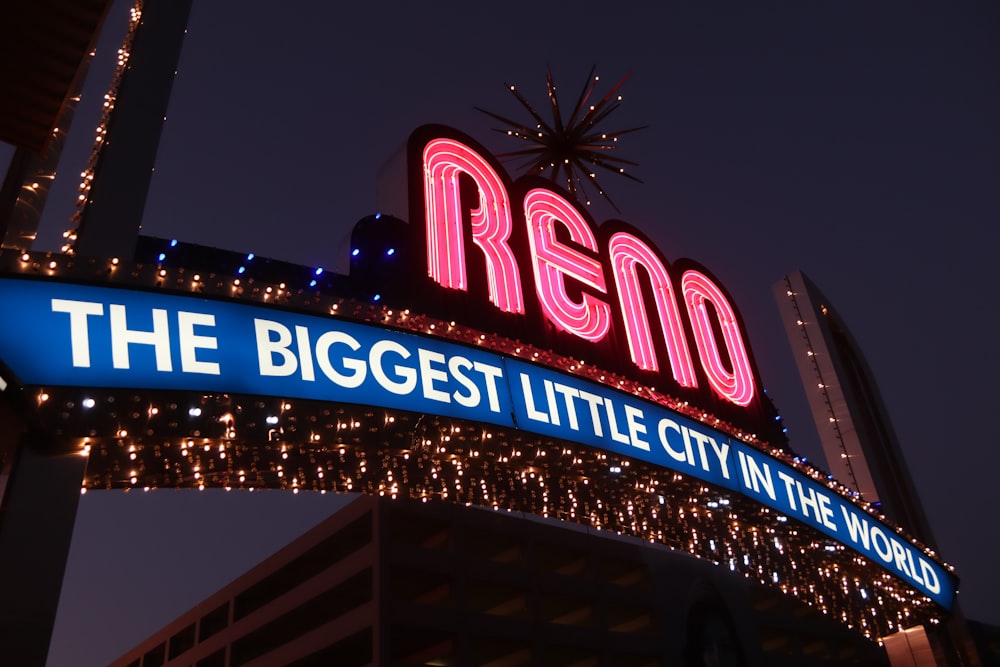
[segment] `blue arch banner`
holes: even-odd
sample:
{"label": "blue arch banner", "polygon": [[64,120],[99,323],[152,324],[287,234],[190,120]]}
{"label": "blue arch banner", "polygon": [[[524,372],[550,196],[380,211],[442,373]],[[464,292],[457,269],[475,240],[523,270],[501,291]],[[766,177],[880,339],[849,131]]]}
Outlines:
{"label": "blue arch banner", "polygon": [[343,319],[291,312],[272,307],[153,292],[40,280],[0,279],[0,357],[23,384],[239,393],[360,404],[436,414],[514,428],[588,445],[670,469],[739,493],[814,528],[878,564],[949,610],[954,602],[955,584],[949,572],[898,532],[823,483],[749,445],[661,405],[593,381],[478,347]]}

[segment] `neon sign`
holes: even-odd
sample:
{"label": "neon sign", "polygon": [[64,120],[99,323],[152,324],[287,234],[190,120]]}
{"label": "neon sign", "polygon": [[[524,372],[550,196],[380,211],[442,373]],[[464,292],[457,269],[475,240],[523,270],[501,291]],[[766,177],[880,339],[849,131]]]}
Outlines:
{"label": "neon sign", "polygon": [[[585,340],[594,342],[602,340],[610,329],[610,308],[607,302],[591,293],[583,293],[579,303],[568,295],[566,279],[575,280],[601,293],[606,293],[606,285],[600,262],[594,257],[582,251],[598,252],[597,243],[592,231],[578,211],[567,201],[552,191],[536,188],[527,193],[524,199],[524,211],[529,233],[532,264],[538,300],[548,320],[559,328]],[[568,230],[571,242],[582,249],[557,241],[557,228],[560,224]]]}
{"label": "neon sign", "polygon": [[428,143],[423,152],[423,161],[426,172],[424,192],[427,241],[427,263],[429,275],[441,285],[455,289],[468,289],[463,236],[463,214],[458,180],[462,174],[470,175],[479,188],[480,204],[471,214],[471,238],[480,248],[488,261],[489,300],[504,312],[524,313],[524,303],[516,261],[507,241],[512,231],[512,216],[506,190],[498,174],[484,158],[457,140],[439,139]]}
{"label": "neon sign", "polygon": [[[20,382],[33,385],[171,390],[295,398],[444,415],[574,442],[650,463],[738,493],[818,531],[885,568],[948,609],[955,595],[953,578],[939,563],[865,510],[812,477],[735,438],[659,404],[603,384],[490,350],[361,322],[197,296],[40,280],[0,278],[0,355]],[[692,302],[717,298],[694,279],[688,279]]]}
{"label": "neon sign", "polygon": [[[597,227],[581,209],[547,181],[526,176],[513,184],[489,154],[472,140],[446,127],[426,126],[411,136],[411,192],[422,192],[422,201],[411,203],[411,221],[422,219],[425,235],[420,241],[426,250],[426,275],[438,286],[467,293],[471,300],[487,300],[499,311],[534,319],[556,349],[584,342],[599,346],[622,340],[627,347],[633,375],[664,380],[680,391],[710,389],[714,398],[743,409],[757,402],[759,382],[737,312],[721,287],[699,266],[677,275],[659,253],[636,229],[618,221]],[[525,293],[525,285],[534,285],[534,299]],[[474,262],[481,274],[478,278],[470,267]],[[413,177],[419,173],[419,188]]]}

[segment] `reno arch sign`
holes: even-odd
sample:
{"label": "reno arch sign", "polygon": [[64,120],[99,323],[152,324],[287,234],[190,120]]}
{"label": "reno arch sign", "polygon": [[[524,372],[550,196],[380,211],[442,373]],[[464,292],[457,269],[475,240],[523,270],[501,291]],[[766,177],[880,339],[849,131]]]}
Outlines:
{"label": "reno arch sign", "polygon": [[[150,470],[180,465],[159,452],[160,443],[202,436],[201,425],[166,421],[164,428],[142,409],[131,414],[140,435],[127,436],[112,400],[96,402],[103,389],[169,392],[174,410],[191,399],[198,419],[227,427],[226,434],[202,439],[231,464],[226,447],[271,443],[271,426],[282,422],[255,397],[280,399],[282,413],[300,399],[329,414],[347,405],[451,418],[510,430],[607,452],[676,473],[734,493],[774,512],[776,521],[796,520],[834,541],[826,550],[852,549],[947,609],[952,605],[956,584],[943,564],[813,470],[804,469],[709,419],[707,402],[664,401],[634,384],[606,379],[601,347],[620,351],[617,365],[643,378],[660,377],[676,392],[711,392],[719,405],[747,415],[743,422],[761,424],[759,382],[732,302],[707,272],[691,264],[670,267],[640,232],[619,222],[597,227],[564,196],[537,179],[510,183],[488,155],[467,138],[434,131],[416,144],[414,235],[422,239],[418,262],[427,284],[414,280],[411,248],[397,245],[370,254],[380,282],[373,286],[361,274],[325,293],[335,302],[280,284],[287,298],[272,299],[272,285],[219,279],[214,290],[179,269],[146,267],[145,285],[113,273],[118,261],[107,260],[108,271],[94,274],[88,262],[81,279],[51,274],[60,262],[19,254],[6,262],[19,270],[0,275],[0,363],[6,396],[28,387],[55,425],[75,414],[64,437],[97,437],[121,448],[136,444]],[[302,429],[277,432],[280,441],[300,442],[300,456],[313,446],[332,449],[343,437],[301,420]],[[363,302],[370,288],[397,284],[406,313]],[[530,334],[534,328],[556,353],[525,354],[511,335]],[[406,223],[371,217],[375,240],[396,242]],[[453,329],[430,309],[463,319],[457,340],[434,329]],[[83,390],[72,401],[49,401],[43,389]],[[359,447],[397,447],[379,436],[355,440]],[[225,406],[226,414],[200,415],[203,400]],[[396,453],[407,457],[412,441],[405,437]],[[406,300],[406,288],[433,307]],[[359,244],[357,257],[379,246]],[[499,321],[499,330],[470,324]],[[634,489],[648,497],[657,484]],[[455,309],[455,294],[470,307]],[[576,372],[581,358],[592,372]],[[624,490],[639,480],[622,480]]]}
{"label": "reno arch sign", "polygon": [[409,156],[411,204],[410,219],[422,227],[420,239],[427,275],[437,286],[468,293],[478,304],[488,301],[494,311],[530,319],[550,334],[549,341],[558,352],[561,344],[586,350],[580,343],[628,350],[629,375],[651,381],[675,394],[708,389],[717,400],[743,410],[758,402],[760,385],[740,320],[727,294],[706,271],[690,262],[685,270],[672,269],[655,247],[637,230],[618,220],[599,226],[548,181],[528,176],[512,183],[494,159],[473,140],[447,127],[428,126],[418,129],[410,139]]}

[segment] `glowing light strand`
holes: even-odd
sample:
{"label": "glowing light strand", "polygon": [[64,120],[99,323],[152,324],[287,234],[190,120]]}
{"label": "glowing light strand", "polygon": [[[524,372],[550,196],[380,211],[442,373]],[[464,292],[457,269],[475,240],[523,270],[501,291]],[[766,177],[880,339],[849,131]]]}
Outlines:
{"label": "glowing light strand", "polygon": [[94,142],[85,168],[81,173],[81,182],[78,189],[76,208],[70,219],[74,226],[63,232],[63,237],[66,241],[60,251],[67,254],[73,254],[79,226],[84,211],[88,203],[96,168],[105,145],[105,139],[109,122],[114,111],[122,78],[130,59],[136,32],[141,21],[144,0],[135,0],[129,11],[129,25],[121,46],[118,51],[116,65],[108,91],[104,96],[101,116],[95,132]]}
{"label": "glowing light strand", "polygon": [[[941,623],[943,613],[932,601],[861,556],[837,547],[805,526],[742,497],[683,476],[583,446],[540,442],[516,433],[470,425],[457,432],[460,422],[436,417],[414,423],[380,410],[313,402],[214,395],[197,396],[196,411],[179,402],[177,392],[148,395],[74,388],[37,388],[39,414],[65,440],[78,435],[79,452],[92,458],[84,488],[149,489],[163,487],[313,490],[319,492],[356,490],[394,497],[418,497],[522,511],[588,524],[597,529],[632,535],[720,563],[797,598],[870,637],[883,636],[906,622]],[[827,487],[880,520],[949,571],[955,570],[849,489],[802,459],[774,448],[699,409],[631,381],[555,353],[417,314],[341,297],[323,298],[314,290],[187,272],[121,264],[117,259],[76,258],[53,254],[0,251],[0,272],[95,280],[111,283],[161,287],[252,301],[277,303],[448,337],[551,365],[657,401],[749,443]],[[372,434],[393,425],[405,433],[406,441],[421,444],[386,449],[394,439]],[[522,495],[533,473],[543,477],[550,492]],[[477,472],[472,462],[489,460],[497,466]],[[88,436],[97,424],[114,436]],[[410,468],[413,462],[430,462],[430,468]]]}
{"label": "glowing light strand", "polygon": [[786,294],[790,299],[796,315],[797,325],[806,343],[809,360],[817,379],[817,389],[823,396],[829,417],[829,426],[832,430],[841,450],[841,462],[846,468],[854,489],[859,489],[860,487],[848,449],[841,430],[840,422],[834,409],[835,402],[831,398],[827,382],[824,377],[819,365],[806,324],[788,276],[784,278],[786,286]]}

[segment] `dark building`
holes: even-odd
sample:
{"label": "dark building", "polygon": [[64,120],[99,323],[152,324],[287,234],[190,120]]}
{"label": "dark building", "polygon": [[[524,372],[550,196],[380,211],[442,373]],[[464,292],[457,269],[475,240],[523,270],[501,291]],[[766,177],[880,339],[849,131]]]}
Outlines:
{"label": "dark building", "polygon": [[340,665],[475,665],[495,667],[522,665],[634,666],[685,665],[888,665],[883,651],[833,619],[773,589],[689,555],[603,531],[515,513],[447,504],[361,496],[330,518],[209,597],[113,663],[117,667],[284,665]]}

